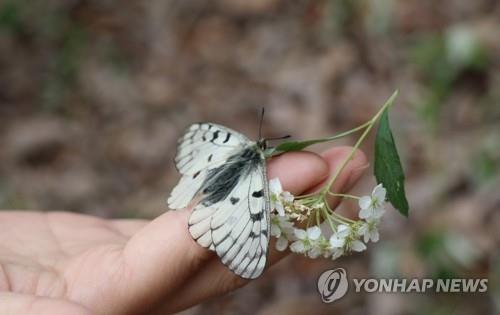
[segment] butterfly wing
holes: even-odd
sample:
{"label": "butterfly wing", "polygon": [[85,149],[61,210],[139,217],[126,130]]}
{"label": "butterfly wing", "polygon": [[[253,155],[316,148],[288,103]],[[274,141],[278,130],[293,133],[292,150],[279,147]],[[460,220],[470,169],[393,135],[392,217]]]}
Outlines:
{"label": "butterfly wing", "polygon": [[217,253],[223,263],[231,270],[242,277],[250,279],[257,278],[263,271],[266,264],[268,249],[270,224],[269,211],[270,206],[267,179],[265,171],[265,160],[252,148],[248,148],[229,158],[231,164],[209,171],[208,178],[201,191],[203,196],[200,202],[194,207],[193,212],[189,220],[189,230],[194,239],[202,246],[209,247]]}
{"label": "butterfly wing", "polygon": [[183,175],[179,183],[173,190],[168,200],[169,209],[178,209],[186,207],[190,203],[197,192],[196,188],[200,188],[206,177],[208,171],[225,163],[232,154],[241,150],[251,142],[248,138],[237,132],[223,126],[211,123],[197,123],[190,126],[178,142],[177,153],[174,161],[177,169]]}
{"label": "butterfly wing", "polygon": [[226,127],[210,123],[203,123],[191,125],[179,141],[178,150],[175,160],[177,169],[183,175],[179,183],[173,190],[168,200],[169,208],[174,209],[184,208],[190,204],[195,207],[189,219],[189,232],[199,244],[216,252],[224,264],[237,274],[245,278],[257,278],[263,272],[267,259],[270,223],[269,212],[269,195],[265,164],[265,160],[251,141],[243,135]]}

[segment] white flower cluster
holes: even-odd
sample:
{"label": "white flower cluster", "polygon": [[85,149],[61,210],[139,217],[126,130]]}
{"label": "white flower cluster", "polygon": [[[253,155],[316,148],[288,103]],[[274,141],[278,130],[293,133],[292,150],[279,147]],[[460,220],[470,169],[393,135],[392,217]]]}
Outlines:
{"label": "white flower cluster", "polygon": [[[335,259],[347,253],[364,251],[368,242],[377,242],[379,238],[378,228],[381,218],[385,211],[384,206],[386,195],[386,189],[380,184],[375,187],[370,196],[357,197],[349,196],[358,199],[358,204],[360,208],[359,215],[360,220],[354,221],[331,212],[321,199],[301,199],[297,199],[289,192],[283,190],[278,178],[270,180],[271,206],[276,211],[271,214],[271,235],[277,238],[276,246],[277,250],[282,251],[289,247],[292,252],[306,255],[311,258],[323,257]],[[320,227],[318,219],[316,225],[304,229],[296,227],[294,223],[303,221],[310,216],[322,217],[327,219]]]}

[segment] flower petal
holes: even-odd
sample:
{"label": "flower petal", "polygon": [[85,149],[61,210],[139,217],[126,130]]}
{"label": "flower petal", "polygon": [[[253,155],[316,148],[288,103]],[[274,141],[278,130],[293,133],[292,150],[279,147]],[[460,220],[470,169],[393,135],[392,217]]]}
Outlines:
{"label": "flower petal", "polygon": [[314,226],[309,228],[308,227],[307,234],[308,238],[311,240],[317,240],[321,235],[321,230],[319,226]]}
{"label": "flower petal", "polygon": [[363,208],[365,209],[361,209],[358,215],[360,219],[367,219],[372,217],[373,212],[371,208]]}
{"label": "flower petal", "polygon": [[321,253],[321,249],[320,248],[316,246],[316,247],[311,248],[308,252],[308,257],[314,259],[319,257]]}
{"label": "flower petal", "polygon": [[290,192],[286,191],[284,191],[284,193],[283,191],[281,195],[283,200],[284,201],[290,203],[294,201],[294,197]]}
{"label": "flower petal", "polygon": [[372,230],[370,234],[370,238],[372,242],[377,242],[379,239],[379,232],[376,230]]}
{"label": "flower petal", "polygon": [[336,234],[340,237],[344,238],[348,236],[350,234],[351,230],[350,226],[342,224],[337,227],[337,231]]}
{"label": "flower petal", "polygon": [[379,219],[377,218],[383,217],[381,216],[385,213],[385,209],[382,207],[378,207],[373,209],[373,217]]}
{"label": "flower petal", "polygon": [[340,238],[335,235],[333,235],[329,240],[331,247],[336,248],[342,248],[344,246],[345,242],[345,238]]}
{"label": "flower petal", "polygon": [[363,235],[367,233],[369,229],[369,227],[368,223],[363,223],[363,225],[362,223],[358,229],[358,234],[357,232],[358,236],[359,236]]}
{"label": "flower petal", "polygon": [[386,189],[381,185],[383,184],[379,184],[373,189],[372,196],[372,197],[378,201],[379,203],[383,203],[385,201],[386,195]]}
{"label": "flower petal", "polygon": [[372,198],[369,196],[364,196],[359,199],[358,204],[361,209],[367,209],[371,207],[372,203]]}
{"label": "flower petal", "polygon": [[305,230],[301,229],[294,229],[294,234],[297,239],[301,240],[305,240],[307,238],[307,234]]}
{"label": "flower petal", "polygon": [[303,242],[301,241],[294,241],[290,246],[290,250],[295,253],[304,253],[305,251],[305,247]]}
{"label": "flower petal", "polygon": [[276,237],[280,237],[282,232],[280,227],[276,224],[271,224],[271,235]]}
{"label": "flower petal", "polygon": [[276,202],[275,203],[275,208],[278,213],[278,215],[282,217],[285,216],[285,211],[283,205],[280,201]]}
{"label": "flower petal", "polygon": [[271,193],[277,195],[277,196],[280,195],[283,190],[282,191],[282,186],[280,181],[279,178],[274,178],[269,181],[269,189]]}
{"label": "flower petal", "polygon": [[334,260],[340,257],[344,254],[344,251],[341,249],[337,249],[332,252],[332,254],[331,259]]}
{"label": "flower petal", "polygon": [[370,241],[370,233],[365,233],[363,236],[363,240],[366,244],[367,243]]}
{"label": "flower petal", "polygon": [[288,246],[288,240],[286,238],[282,237],[279,237],[276,243],[276,249],[279,251],[284,251]]}
{"label": "flower petal", "polygon": [[366,250],[366,248],[367,248],[365,244],[359,240],[355,240],[351,242],[350,247],[353,251],[360,252]]}

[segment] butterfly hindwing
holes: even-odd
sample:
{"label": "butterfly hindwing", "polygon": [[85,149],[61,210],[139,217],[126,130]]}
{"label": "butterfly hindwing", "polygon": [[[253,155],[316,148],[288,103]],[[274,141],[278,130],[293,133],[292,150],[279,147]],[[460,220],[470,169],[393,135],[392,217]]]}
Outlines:
{"label": "butterfly hindwing", "polygon": [[[217,229],[212,231],[216,252],[221,258],[222,262],[237,274],[245,278],[255,278],[261,275],[266,263],[269,237],[269,203],[267,182],[265,178],[264,170],[265,166],[261,164],[250,174],[245,182],[245,189],[247,185],[246,198],[239,203],[238,211],[233,212],[229,217],[226,223],[231,227],[228,229]],[[219,244],[215,242],[218,239],[224,239]],[[214,223],[212,220],[212,228],[214,228]],[[232,220],[236,222],[231,224]]]}
{"label": "butterfly hindwing", "polygon": [[256,278],[261,274],[266,264],[269,236],[269,208],[268,189],[265,174],[264,160],[246,160],[240,164],[238,170],[224,169],[216,176],[220,177],[233,176],[238,178],[228,178],[225,182],[229,187],[224,191],[224,187],[217,188],[224,193],[218,193],[215,197],[208,195],[195,207],[189,221],[189,230],[194,239],[202,246],[211,247],[221,259],[224,264],[237,274],[245,278]]}

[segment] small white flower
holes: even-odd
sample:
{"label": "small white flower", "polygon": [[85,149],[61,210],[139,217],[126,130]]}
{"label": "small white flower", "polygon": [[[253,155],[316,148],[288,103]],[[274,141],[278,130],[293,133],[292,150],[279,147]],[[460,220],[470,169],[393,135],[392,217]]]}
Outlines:
{"label": "small white flower", "polygon": [[365,244],[359,240],[355,238],[353,231],[350,226],[341,224],[337,227],[337,231],[331,236],[330,241],[330,245],[333,251],[332,258],[333,259],[340,257],[344,252],[354,251],[359,252],[365,250],[366,248]]}
{"label": "small white flower", "polygon": [[321,235],[321,230],[317,225],[306,230],[300,229],[294,229],[294,233],[297,240],[290,245],[290,249],[294,252],[299,253],[305,253],[313,248],[314,242],[318,240]]}
{"label": "small white flower", "polygon": [[337,231],[330,237],[330,246],[333,248],[343,248],[346,242],[347,237],[348,237],[351,232],[351,230],[350,226],[344,225],[342,224],[337,227]]}
{"label": "small white flower", "polygon": [[286,203],[290,203],[294,201],[294,197],[291,193],[287,191],[283,191],[283,189],[279,178],[274,178],[269,181],[269,188],[271,195],[271,208],[276,210],[280,216],[285,216],[284,202]]}
{"label": "small white flower", "polygon": [[292,223],[289,221],[287,216],[281,216],[273,214],[271,218],[271,235],[277,238],[276,247],[277,251],[284,251],[288,247],[288,243],[293,237],[293,232],[294,228]]}
{"label": "small white flower", "polygon": [[385,201],[386,195],[386,189],[380,184],[373,189],[371,196],[364,196],[360,198],[358,203],[360,208],[359,216],[361,219],[376,218],[380,218],[385,211],[383,207]]}
{"label": "small white flower", "polygon": [[278,238],[282,236],[284,234],[287,236],[292,235],[294,229],[293,224],[292,222],[288,221],[290,219],[286,216],[272,215],[271,218],[271,235],[276,237]]}
{"label": "small white flower", "polygon": [[311,247],[309,251],[307,253],[308,257],[312,258],[313,259],[317,258],[320,256],[324,256],[322,257],[327,258],[332,255],[330,244],[328,240],[322,235],[321,235],[315,240],[311,241]]}
{"label": "small white flower", "polygon": [[363,237],[365,244],[369,241],[376,242],[380,239],[379,238],[378,226],[380,222],[380,219],[367,219],[366,222],[361,225],[358,231],[358,235]]}

